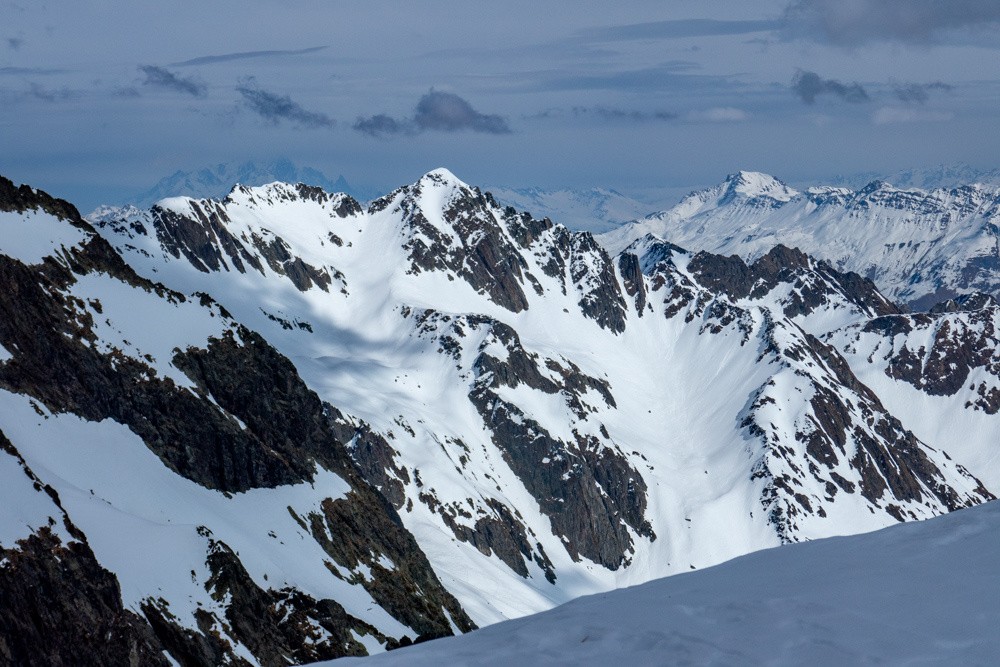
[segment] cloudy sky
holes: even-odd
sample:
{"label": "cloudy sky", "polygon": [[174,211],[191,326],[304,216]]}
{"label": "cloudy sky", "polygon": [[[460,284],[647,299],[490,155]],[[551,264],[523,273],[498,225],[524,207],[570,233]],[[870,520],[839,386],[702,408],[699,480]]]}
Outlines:
{"label": "cloudy sky", "polygon": [[1000,3],[995,0],[642,0],[614,6],[602,0],[506,2],[267,0],[153,3],[0,0],[0,173],[72,199],[85,208],[147,188],[167,174],[219,163],[286,158],[367,187],[388,188],[412,181],[430,169],[445,165],[468,182],[543,187],[613,187],[629,193],[651,188],[713,184],[737,169],[765,170],[794,183],[842,174],[961,162],[984,168],[1000,166]]}

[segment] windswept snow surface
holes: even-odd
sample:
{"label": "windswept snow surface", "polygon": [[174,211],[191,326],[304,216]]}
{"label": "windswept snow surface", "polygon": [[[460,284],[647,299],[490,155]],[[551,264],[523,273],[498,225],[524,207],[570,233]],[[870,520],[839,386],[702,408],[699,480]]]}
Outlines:
{"label": "windswept snow surface", "polygon": [[996,633],[1000,602],[1000,503],[990,503],[926,521],[901,525],[865,535],[825,539],[762,551],[704,570],[666,578],[635,587],[578,599],[546,613],[498,624],[461,637],[442,639],[361,660],[349,659],[324,664],[421,665],[802,665],[991,665],[1000,660],[1000,633]]}

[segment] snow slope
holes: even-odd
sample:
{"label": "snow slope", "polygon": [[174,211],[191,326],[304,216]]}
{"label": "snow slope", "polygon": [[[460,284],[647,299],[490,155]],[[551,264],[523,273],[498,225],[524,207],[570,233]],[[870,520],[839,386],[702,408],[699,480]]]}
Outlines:
{"label": "snow slope", "polygon": [[[995,626],[1000,610],[1000,571],[995,567],[1000,557],[1000,505],[993,503],[920,523],[897,526],[861,536],[831,538],[758,552],[702,571],[678,575],[639,586],[575,600],[549,612],[492,626],[462,637],[437,640],[368,659],[363,665],[605,665],[609,664],[830,665],[861,664],[992,665],[1000,654],[1000,639]],[[362,664],[349,658],[334,664]]]}

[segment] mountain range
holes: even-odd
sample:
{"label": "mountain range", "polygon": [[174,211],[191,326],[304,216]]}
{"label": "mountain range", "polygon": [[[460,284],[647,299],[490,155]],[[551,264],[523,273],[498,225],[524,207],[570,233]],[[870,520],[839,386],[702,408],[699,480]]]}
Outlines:
{"label": "mountain range", "polygon": [[668,210],[596,237],[517,209],[439,169],[364,205],[350,195],[296,182],[234,187],[222,198],[169,197],[147,208],[105,209],[84,220],[72,205],[26,186],[0,180],[0,402],[0,496],[8,510],[0,527],[0,595],[0,654],[16,661],[39,655],[56,665],[72,646],[79,660],[112,664],[287,664],[371,653],[543,611],[578,597],[710,566],[761,549],[929,518],[993,500],[1000,484],[996,439],[1000,386],[996,331],[1000,318],[986,242],[995,193],[978,185],[928,193],[888,187],[797,191],[766,175],[742,172]]}
{"label": "mountain range", "polygon": [[976,291],[1000,295],[997,221],[1000,216],[1000,187],[977,184],[931,190],[901,189],[882,181],[874,181],[857,190],[825,186],[799,191],[764,173],[737,172],[715,187],[692,193],[672,208],[622,226],[602,236],[602,242],[614,253],[647,234],[668,238],[676,244],[718,253],[738,255],[748,262],[762,256],[778,243],[794,246],[842,270],[853,271],[874,281],[891,300],[919,309],[926,309],[943,300]]}
{"label": "mountain range", "polygon": [[[147,209],[161,199],[177,196],[186,196],[200,198],[223,198],[236,182],[252,187],[278,181],[295,183],[302,182],[333,192],[342,192],[350,194],[357,199],[364,200],[375,198],[379,193],[367,188],[356,188],[349,184],[342,174],[333,180],[318,169],[298,165],[287,159],[279,159],[271,161],[232,163],[221,163],[189,171],[179,170],[159,180],[155,185],[128,198],[127,204]],[[95,214],[102,213],[100,208]]]}

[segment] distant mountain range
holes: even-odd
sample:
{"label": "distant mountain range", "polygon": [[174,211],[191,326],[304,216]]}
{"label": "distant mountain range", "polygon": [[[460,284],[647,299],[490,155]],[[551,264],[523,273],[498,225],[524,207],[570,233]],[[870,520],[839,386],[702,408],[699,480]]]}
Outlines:
{"label": "distant mountain range", "polygon": [[878,180],[886,182],[900,189],[914,189],[931,190],[977,184],[993,186],[1000,186],[1000,169],[985,169],[973,167],[964,163],[955,163],[951,164],[907,169],[887,173],[868,171],[842,176],[837,176],[827,179],[827,184],[846,187],[857,190],[862,188],[870,182]]}
{"label": "distant mountain range", "polygon": [[[571,229],[602,232],[672,205],[687,189],[663,188],[644,191],[641,197],[634,197],[606,188],[575,189],[571,188],[546,189],[529,187],[484,186],[500,203],[530,212],[537,217],[547,217]],[[225,163],[188,171],[179,170],[161,179],[152,187],[136,194],[118,205],[103,206],[94,213],[99,215],[122,204],[146,209],[162,199],[180,196],[221,199],[237,184],[252,187],[265,185],[274,182],[299,183],[319,187],[330,193],[345,193],[362,202],[369,201],[386,193],[373,188],[358,187],[349,183],[343,174],[334,179],[317,169],[299,166],[287,159],[266,162]]]}
{"label": "distant mountain range", "polygon": [[766,174],[739,171],[717,186],[694,192],[669,209],[619,227],[599,237],[611,252],[618,252],[648,234],[686,248],[735,255],[751,263],[779,243],[796,247],[843,270],[853,271],[873,280],[890,299],[921,309],[957,295],[980,291],[1000,297],[1000,186],[969,184],[931,190],[903,189],[877,179],[856,190],[840,187],[818,186],[799,191]]}
{"label": "distant mountain range", "polygon": [[381,193],[363,188],[355,188],[341,175],[334,180],[315,168],[299,166],[286,158],[267,162],[224,163],[189,171],[179,170],[163,178],[147,190],[135,194],[124,203],[147,209],[161,199],[179,196],[222,199],[237,184],[249,186],[259,186],[274,182],[301,183],[319,187],[329,192],[344,192],[362,201],[376,197]]}
{"label": "distant mountain range", "polygon": [[546,217],[570,229],[598,233],[609,231],[624,223],[640,218],[674,204],[688,190],[673,188],[666,188],[644,191],[642,198],[627,195],[612,189],[598,188],[581,189],[563,188],[559,189],[519,188],[496,186],[483,186],[502,204],[511,205],[520,210],[529,212],[536,217]]}

